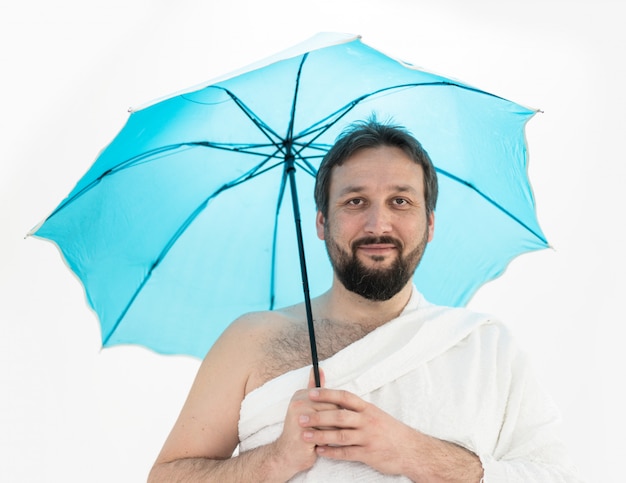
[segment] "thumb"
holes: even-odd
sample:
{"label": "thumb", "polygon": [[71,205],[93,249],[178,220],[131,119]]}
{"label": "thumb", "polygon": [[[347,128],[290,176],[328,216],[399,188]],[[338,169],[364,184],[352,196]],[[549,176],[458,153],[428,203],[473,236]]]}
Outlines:
{"label": "thumb", "polygon": [[[308,385],[308,389],[311,389],[316,387],[314,372],[313,367],[310,372],[309,382]],[[319,371],[320,379],[320,386],[323,387],[325,386],[325,375],[323,369],[320,367],[318,367]]]}

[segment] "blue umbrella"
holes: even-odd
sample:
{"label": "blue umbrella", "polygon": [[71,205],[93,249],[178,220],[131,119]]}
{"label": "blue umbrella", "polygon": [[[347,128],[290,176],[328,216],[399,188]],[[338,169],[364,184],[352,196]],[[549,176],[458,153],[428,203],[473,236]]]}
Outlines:
{"label": "blue umbrella", "polygon": [[[434,303],[463,306],[483,283],[499,275],[516,255],[548,246],[536,218],[533,196],[527,177],[527,153],[523,126],[537,112],[462,83],[426,72],[393,59],[362,43],[359,37],[324,34],[240,72],[131,111],[128,122],[64,200],[31,234],[55,242],[67,263],[83,283],[88,302],[100,319],[103,345],[138,343],[161,353],[203,356],[228,323],[244,312],[271,309],[305,300],[312,329],[309,298],[329,288],[333,274],[323,244],[315,235],[313,189],[316,167],[339,133],[351,122],[375,116],[409,128],[429,153],[438,171],[440,194],[436,216],[436,233],[413,279],[422,293]],[[314,337],[311,346],[316,366]]]}

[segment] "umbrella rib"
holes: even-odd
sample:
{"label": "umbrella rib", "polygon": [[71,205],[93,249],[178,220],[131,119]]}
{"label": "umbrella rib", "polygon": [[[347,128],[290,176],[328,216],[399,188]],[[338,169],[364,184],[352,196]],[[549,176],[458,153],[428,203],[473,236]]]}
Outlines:
{"label": "umbrella rib", "polygon": [[[297,158],[298,160],[294,163],[303,171],[314,177],[316,176],[317,170],[306,160],[308,159],[301,158]],[[308,156],[308,158],[313,158],[313,156]]]}
{"label": "umbrella rib", "polygon": [[[271,128],[268,124],[264,122],[237,96],[233,92],[226,88],[221,86],[212,86],[215,88],[220,89],[226,93],[240,109],[269,141],[281,152],[286,155],[285,150],[290,151],[290,148],[285,148],[285,142],[278,133]],[[287,136],[286,140],[294,140],[293,131],[298,90],[300,82],[300,78],[303,66],[308,56],[308,53],[304,54],[300,63],[296,77],[296,82],[291,110],[290,122],[288,128]]]}
{"label": "umbrella rib", "polygon": [[[312,142],[307,144],[294,143],[299,149],[295,151],[294,156],[297,161],[297,165],[301,167],[306,172],[315,177],[317,173],[317,169],[311,164],[309,160],[314,159],[322,159],[331,146],[326,144],[314,144]],[[319,151],[319,154],[307,154],[306,156],[302,156],[302,152],[306,149]]]}
{"label": "umbrella rib", "polygon": [[[299,146],[294,155],[303,163],[297,163],[304,170],[315,176],[317,170],[307,161],[314,156],[308,156],[304,157],[301,153],[306,149],[315,149],[323,150],[322,145],[313,145],[315,141],[344,117],[361,102],[375,95],[388,91],[426,86],[439,87],[451,86],[496,98],[505,100],[504,98],[476,88],[447,81],[436,81],[438,82],[416,83],[400,84],[393,86],[388,86],[363,95],[353,100],[327,116],[323,119],[315,123],[294,137],[294,145]],[[547,243],[547,241],[515,216],[473,187],[468,185],[479,193],[488,201],[496,206],[527,229],[541,240]],[[306,142],[296,142],[296,141],[312,134],[316,134],[311,139]],[[448,176],[453,177],[450,173],[442,173]],[[458,179],[459,183],[464,181]],[[319,157],[323,157],[322,153]]]}
{"label": "umbrella rib", "polygon": [[201,202],[179,227],[166,244],[150,267],[143,279],[129,300],[111,329],[103,340],[103,345],[105,346],[117,329],[130,308],[151,277],[153,272],[161,263],[171,249],[186,230],[206,207],[207,207],[211,200],[223,192],[239,185],[261,174],[281,165],[283,163],[278,163],[263,170],[253,169],[239,178],[223,185]]}
{"label": "umbrella rib", "polygon": [[87,185],[70,197],[64,200],[46,219],[47,220],[51,218],[71,203],[96,186],[106,177],[128,168],[142,164],[141,161],[150,156],[154,156],[156,154],[164,153],[178,148],[185,144],[179,144],[177,145],[173,145],[161,147],[123,161],[116,165],[108,169],[99,175]]}
{"label": "umbrella rib", "polygon": [[548,246],[548,242],[545,237],[538,233],[526,224],[522,220],[493,199],[481,191],[474,185],[451,173],[439,168],[435,167],[435,170],[439,173],[469,188],[479,195],[488,202],[498,209],[540,240]]}
{"label": "umbrella rib", "polygon": [[324,118],[313,124],[293,138],[296,140],[304,137],[314,135],[311,139],[305,143],[298,144],[300,148],[297,153],[298,154],[309,146],[338,122],[360,103],[369,98],[378,94],[389,91],[396,90],[428,86],[435,87],[455,87],[499,99],[505,100],[504,98],[476,88],[455,83],[448,81],[439,81],[435,82],[415,83],[400,84],[392,86],[387,86],[366,94],[364,94],[346,104]]}
{"label": "umbrella rib", "polygon": [[[137,166],[146,162],[151,162],[159,158],[153,157],[158,154],[163,154],[180,148],[184,146],[193,147],[199,146],[258,156],[264,156],[265,160],[258,164],[254,169],[258,169],[272,159],[278,158],[277,154],[281,150],[276,144],[258,145],[244,145],[250,148],[255,146],[262,148],[274,146],[277,147],[273,154],[264,153],[238,147],[230,147],[223,144],[200,141],[202,142],[189,142],[176,144],[160,147],[129,159],[125,160],[101,173],[100,175],[73,195],[62,202],[46,219],[47,221],[67,206],[98,185],[104,178],[130,168]],[[279,165],[282,161],[260,172],[259,174]],[[153,159],[146,159],[151,157]]]}
{"label": "umbrella rib", "polygon": [[273,235],[272,244],[272,257],[270,275],[270,301],[269,310],[273,310],[275,303],[275,289],[276,271],[277,249],[278,225],[278,220],[283,200],[286,187],[286,177],[284,172],[283,174],[279,191],[275,214]]}
{"label": "umbrella rib", "polygon": [[[200,141],[202,142],[190,143],[185,143],[223,150],[239,153],[260,156],[267,156],[266,153],[255,151],[254,148],[260,149],[263,148],[278,147],[275,143],[261,144],[243,144],[239,145],[220,143],[215,143],[208,141]],[[275,153],[280,151],[278,148]],[[277,157],[275,154],[271,157]]]}
{"label": "umbrella rib", "polygon": [[152,264],[141,282],[120,314],[118,318],[106,337],[103,338],[103,344],[105,347],[111,337],[118,327],[137,297],[151,277],[153,272],[160,264],[170,250],[183,233],[204,209],[207,206],[211,199],[224,190],[226,185],[224,185],[201,203],[183,223],[170,239],[154,262]]}
{"label": "umbrella rib", "polygon": [[302,70],[305,62],[308,57],[308,53],[305,53],[302,58],[296,75],[294,91],[293,99],[291,108],[289,124],[287,134],[287,139],[289,142],[289,146],[291,147],[294,139],[293,132],[295,122],[296,108]]}
{"label": "umbrella rib", "polygon": [[283,152],[283,147],[277,140],[281,140],[280,135],[274,131],[271,127],[264,122],[240,99],[231,91],[221,86],[214,86],[215,88],[223,90],[234,102],[239,108],[269,141],[273,145],[280,151]]}

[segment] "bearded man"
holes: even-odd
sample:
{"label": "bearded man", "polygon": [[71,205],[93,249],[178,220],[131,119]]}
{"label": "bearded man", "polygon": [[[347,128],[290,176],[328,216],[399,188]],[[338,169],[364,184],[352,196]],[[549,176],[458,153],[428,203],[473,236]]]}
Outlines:
{"label": "bearded man", "polygon": [[502,324],[479,313],[431,305],[419,293],[410,281],[434,232],[437,179],[431,160],[418,141],[401,128],[370,121],[351,126],[324,157],[318,172],[315,191],[317,236],[325,241],[334,272],[331,290],[312,300],[323,387],[313,387],[304,304],[273,311],[247,314],[232,323],[205,357],[180,415],[151,471],[150,481],[416,481],[421,482],[578,481],[552,429],[558,414],[531,374],[525,359]]}

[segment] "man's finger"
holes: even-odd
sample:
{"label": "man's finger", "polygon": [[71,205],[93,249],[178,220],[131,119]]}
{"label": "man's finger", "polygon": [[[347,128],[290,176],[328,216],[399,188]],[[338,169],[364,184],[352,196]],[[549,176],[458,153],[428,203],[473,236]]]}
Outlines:
{"label": "man's finger", "polygon": [[321,428],[346,429],[357,429],[360,425],[362,421],[358,412],[338,408],[333,405],[331,409],[318,411],[315,413],[310,415],[310,426]]}
{"label": "man's finger", "polygon": [[334,404],[342,408],[359,412],[365,410],[367,406],[367,403],[359,397],[347,391],[319,388],[309,388],[309,398],[314,401]]}

